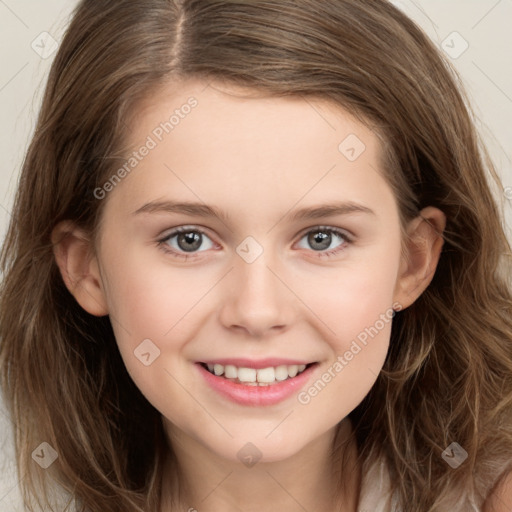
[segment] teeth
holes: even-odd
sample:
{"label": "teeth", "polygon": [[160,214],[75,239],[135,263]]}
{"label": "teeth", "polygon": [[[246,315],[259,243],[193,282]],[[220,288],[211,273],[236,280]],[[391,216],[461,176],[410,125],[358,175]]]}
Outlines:
{"label": "teeth", "polygon": [[233,365],[225,365],[217,364],[207,364],[208,370],[216,376],[223,376],[228,379],[238,379],[238,381],[247,385],[266,385],[292,378],[305,370],[306,365],[282,365],[275,367],[269,367],[261,369],[257,369],[244,367],[237,367]]}
{"label": "teeth", "polygon": [[296,365],[292,365],[288,367],[288,373],[290,377],[294,377],[297,375],[298,371],[298,366]]}
{"label": "teeth", "polygon": [[284,365],[282,365],[275,368],[275,377],[277,381],[281,381],[286,380],[289,376],[288,371],[288,367]]}
{"label": "teeth", "polygon": [[256,369],[250,368],[243,368],[243,367],[238,369],[238,379],[242,382],[256,382],[257,378],[257,373]]}
{"label": "teeth", "polygon": [[224,369],[224,374],[226,378],[232,378],[236,379],[238,375],[238,372],[236,367],[232,365],[226,365]]}
{"label": "teeth", "polygon": [[263,383],[270,383],[275,381],[276,380],[275,375],[275,371],[273,367],[270,367],[262,369],[258,369],[256,373],[256,378],[258,382]]}

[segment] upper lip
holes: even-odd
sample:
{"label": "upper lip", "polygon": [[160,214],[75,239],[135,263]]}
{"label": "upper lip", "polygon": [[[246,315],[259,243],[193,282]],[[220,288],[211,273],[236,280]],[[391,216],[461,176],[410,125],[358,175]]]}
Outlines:
{"label": "upper lip", "polygon": [[291,365],[307,365],[312,363],[315,361],[308,361],[278,358],[268,358],[256,360],[244,358],[223,358],[221,359],[216,359],[201,361],[199,361],[205,364],[219,364],[224,366],[228,365],[232,365],[237,367],[241,367],[259,369],[284,365],[288,366]]}

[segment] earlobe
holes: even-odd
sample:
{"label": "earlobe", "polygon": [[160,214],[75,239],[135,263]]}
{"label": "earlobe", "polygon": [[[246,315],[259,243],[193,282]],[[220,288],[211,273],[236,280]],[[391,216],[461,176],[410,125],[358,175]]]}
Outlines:
{"label": "earlobe", "polygon": [[443,235],[446,225],[446,215],[440,210],[433,207],[427,207],[420,211],[420,215],[411,221],[407,229],[408,236],[407,245],[407,254],[402,257],[399,273],[395,288],[394,301],[399,302],[404,309],[411,305],[424,291],[433,279],[439,260],[444,242]]}
{"label": "earlobe", "polygon": [[91,242],[85,232],[70,221],[63,221],[56,225],[52,232],[52,241],[55,259],[64,282],[67,288],[84,310],[95,316],[103,316],[108,314],[108,308],[97,261],[92,251]]}

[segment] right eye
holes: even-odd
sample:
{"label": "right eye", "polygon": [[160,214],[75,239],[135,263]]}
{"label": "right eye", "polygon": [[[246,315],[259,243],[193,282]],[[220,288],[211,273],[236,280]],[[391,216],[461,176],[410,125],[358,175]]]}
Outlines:
{"label": "right eye", "polygon": [[202,246],[205,236],[212,244],[207,249],[213,248],[213,244],[208,236],[205,232],[199,229],[190,227],[181,227],[174,230],[163,238],[158,240],[158,244],[165,252],[177,257],[188,258],[191,254],[193,258],[197,252],[205,252],[196,250]]}

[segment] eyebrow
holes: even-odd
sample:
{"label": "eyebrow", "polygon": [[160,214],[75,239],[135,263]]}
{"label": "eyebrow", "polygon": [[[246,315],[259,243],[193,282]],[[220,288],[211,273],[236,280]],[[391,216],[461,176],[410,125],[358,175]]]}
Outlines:
{"label": "eyebrow", "polygon": [[[212,206],[201,203],[191,202],[159,201],[152,201],[145,204],[132,213],[136,215],[144,213],[178,213],[201,217],[213,217],[225,221],[229,221],[229,215],[224,211]],[[352,201],[338,202],[303,208],[294,211],[284,216],[291,221],[297,221],[322,218],[337,215],[345,215],[357,213],[363,213],[377,215],[374,211],[368,207]]]}

